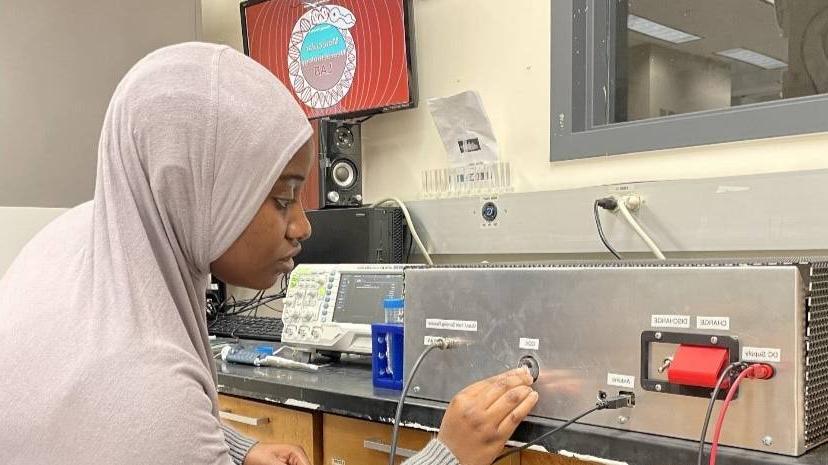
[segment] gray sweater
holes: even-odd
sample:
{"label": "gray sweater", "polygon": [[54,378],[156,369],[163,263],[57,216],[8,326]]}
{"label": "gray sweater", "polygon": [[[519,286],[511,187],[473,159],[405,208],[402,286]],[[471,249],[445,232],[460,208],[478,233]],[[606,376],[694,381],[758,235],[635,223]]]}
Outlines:
{"label": "gray sweater", "polygon": [[[404,465],[460,465],[459,461],[443,443],[434,438],[421,452],[404,462]],[[241,465],[249,450],[256,444],[255,440],[245,437],[231,428],[222,425],[225,435],[225,440],[230,449],[230,453],[233,463],[237,465]]]}

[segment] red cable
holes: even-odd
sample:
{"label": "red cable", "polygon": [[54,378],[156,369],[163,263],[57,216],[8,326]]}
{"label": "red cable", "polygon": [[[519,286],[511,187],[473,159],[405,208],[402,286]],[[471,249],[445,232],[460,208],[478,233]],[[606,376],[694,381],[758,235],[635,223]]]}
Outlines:
{"label": "red cable", "polygon": [[726,412],[742,380],[749,377],[759,379],[770,379],[774,374],[774,370],[770,365],[762,364],[753,364],[740,373],[729,389],[721,408],[714,428],[714,434],[711,443],[712,444],[710,452],[709,465],[715,465],[719,439],[723,424]]}

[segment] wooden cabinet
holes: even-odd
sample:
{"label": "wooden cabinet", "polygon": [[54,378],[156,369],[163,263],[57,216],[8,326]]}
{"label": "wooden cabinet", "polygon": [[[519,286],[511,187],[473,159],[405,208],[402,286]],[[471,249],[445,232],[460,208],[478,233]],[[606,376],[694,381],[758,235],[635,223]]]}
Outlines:
{"label": "wooden cabinet", "polygon": [[261,441],[289,444],[301,446],[305,451],[313,465],[322,465],[322,455],[321,418],[318,414],[273,406],[269,404],[223,395],[219,395],[220,414],[224,423],[230,426],[243,434]]}
{"label": "wooden cabinet", "polygon": [[[387,447],[390,442],[392,427],[388,425],[325,414],[323,418],[323,465],[388,465]],[[401,428],[398,446],[398,452],[408,456],[422,449],[437,434],[413,429]],[[498,462],[497,465],[520,465],[520,456],[516,454]],[[398,457],[396,463],[401,463],[406,457]]]}
{"label": "wooden cabinet", "polygon": [[594,462],[588,462],[555,454],[545,453],[533,451],[523,451],[521,454],[521,465],[598,465]]}
{"label": "wooden cabinet", "polygon": [[[242,433],[261,441],[298,445],[305,450],[313,465],[388,465],[388,451],[392,430],[390,425],[327,414],[308,412],[274,406],[270,404],[219,394],[219,402],[222,421]],[[496,465],[590,465],[591,463],[558,455],[528,451],[501,459]],[[437,434],[415,429],[401,428],[400,433],[397,464],[401,463],[406,457],[422,449]]]}

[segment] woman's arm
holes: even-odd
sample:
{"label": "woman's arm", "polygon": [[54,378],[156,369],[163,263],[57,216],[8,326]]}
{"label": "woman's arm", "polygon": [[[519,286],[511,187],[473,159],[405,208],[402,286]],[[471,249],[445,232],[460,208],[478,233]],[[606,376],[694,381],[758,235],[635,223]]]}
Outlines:
{"label": "woman's arm", "polygon": [[531,388],[533,380],[528,371],[521,368],[476,383],[459,392],[451,402],[443,418],[438,438],[429,443],[425,449],[407,461],[405,465],[485,465],[490,465],[494,459],[502,450],[516,428],[536,404],[539,395]]}
{"label": "woman's arm", "polygon": [[229,448],[229,452],[234,465],[242,465],[249,451],[249,450],[258,442],[239,433],[230,427],[224,425],[220,425],[224,433],[225,441]]}
{"label": "woman's arm", "polygon": [[439,440],[435,439],[430,442],[425,448],[416,455],[405,461],[403,465],[460,465],[459,461],[454,455],[448,447]]}

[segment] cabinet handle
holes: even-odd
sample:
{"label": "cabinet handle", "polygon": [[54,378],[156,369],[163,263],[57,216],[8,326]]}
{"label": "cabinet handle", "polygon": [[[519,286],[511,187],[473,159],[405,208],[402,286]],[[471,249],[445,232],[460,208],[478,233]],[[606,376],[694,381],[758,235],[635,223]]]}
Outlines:
{"label": "cabinet handle", "polygon": [[270,421],[269,417],[264,417],[258,418],[246,416],[224,411],[219,411],[219,415],[221,419],[229,421],[243,424],[253,426],[260,426],[269,423]]}
{"label": "cabinet handle", "polygon": [[[386,454],[390,454],[390,445],[384,443],[380,440],[375,438],[368,438],[370,439],[365,439],[363,445],[365,449],[381,452]],[[396,455],[404,458],[408,458],[412,457],[418,453],[417,451],[409,449],[399,448],[399,446],[396,450]]]}

